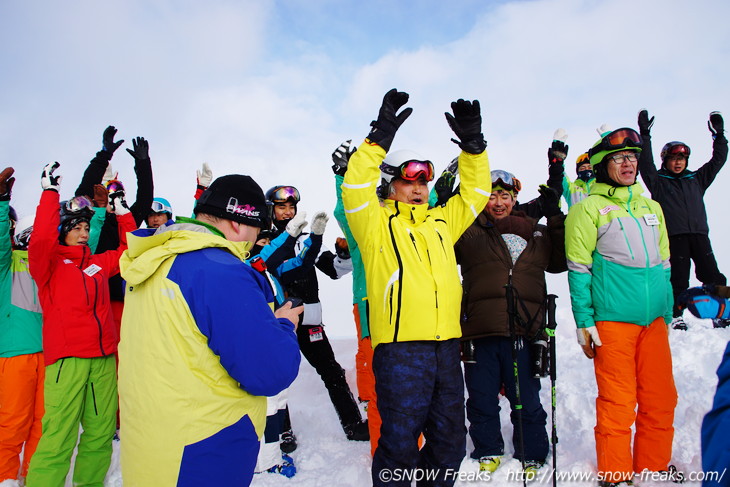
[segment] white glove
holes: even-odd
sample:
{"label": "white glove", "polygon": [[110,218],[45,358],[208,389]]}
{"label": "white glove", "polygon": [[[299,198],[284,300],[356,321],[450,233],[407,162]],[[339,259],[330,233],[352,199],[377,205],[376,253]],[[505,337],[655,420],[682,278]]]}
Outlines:
{"label": "white glove", "polygon": [[585,355],[589,358],[594,358],[595,354],[594,346],[602,346],[596,325],[583,328],[577,328],[577,341],[582,348]]}
{"label": "white glove", "polygon": [[197,182],[198,186],[201,186],[207,188],[209,187],[213,179],[213,175],[212,171],[207,163],[203,163],[202,170],[196,171],[197,177]]}
{"label": "white glove", "polygon": [[102,178],[101,185],[102,183],[105,187],[108,181],[115,179],[117,179],[117,175],[113,172],[112,164],[110,163],[109,163]]}
{"label": "white glove", "polygon": [[329,219],[328,215],[324,212],[320,212],[315,214],[311,226],[311,230],[314,235],[323,235],[327,223]]}
{"label": "white glove", "polygon": [[612,130],[609,124],[605,123],[600,126],[600,127],[596,129],[596,130],[601,138],[602,137],[607,134],[611,132]]}
{"label": "white glove", "polygon": [[122,190],[118,190],[114,192],[109,194],[109,205],[112,210],[117,216],[121,216],[131,212],[126,202],[125,197],[125,192]]}
{"label": "white glove", "polygon": [[57,162],[46,165],[43,170],[41,180],[42,190],[51,190],[59,192],[62,176],[53,174],[54,172],[61,165]]}
{"label": "white glove", "polygon": [[296,239],[301,233],[308,223],[306,220],[306,212],[302,211],[303,212],[297,212],[295,216],[290,220],[285,229],[288,234]]}
{"label": "white glove", "polygon": [[558,140],[565,143],[568,137],[568,134],[566,130],[562,128],[560,128],[555,131],[553,136],[553,140]]}

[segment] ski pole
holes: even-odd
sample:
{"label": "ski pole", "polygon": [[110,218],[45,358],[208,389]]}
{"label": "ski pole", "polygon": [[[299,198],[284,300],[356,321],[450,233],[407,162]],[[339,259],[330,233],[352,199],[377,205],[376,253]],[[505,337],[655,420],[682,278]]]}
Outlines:
{"label": "ski pole", "polygon": [[552,429],[551,433],[552,455],[552,483],[553,487],[557,487],[556,472],[556,463],[557,457],[556,446],[558,442],[556,423],[556,343],[555,330],[557,325],[555,317],[557,296],[550,293],[547,297],[547,323],[545,329],[549,337],[549,354],[551,389],[551,423]]}
{"label": "ski pole", "polygon": [[512,353],[513,369],[515,384],[515,409],[517,414],[519,435],[520,439],[520,448],[521,464],[523,475],[523,486],[526,486],[527,481],[525,473],[525,458],[522,411],[522,405],[520,391],[519,380],[517,340],[516,331],[516,314],[517,312],[515,302],[510,269],[508,284],[505,286],[506,290],[507,307],[509,322],[510,333],[512,340]]}

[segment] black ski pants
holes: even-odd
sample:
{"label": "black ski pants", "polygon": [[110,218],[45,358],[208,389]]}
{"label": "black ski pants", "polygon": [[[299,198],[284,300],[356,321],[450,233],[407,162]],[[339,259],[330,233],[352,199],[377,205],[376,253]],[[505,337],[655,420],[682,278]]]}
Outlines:
{"label": "black ski pants", "polygon": [[299,325],[297,332],[298,342],[303,355],[320,376],[329,394],[332,403],[344,429],[362,421],[359,409],[347,382],[344,371],[336,359],[330,343],[322,325]]}
{"label": "black ski pants", "polygon": [[675,317],[682,315],[676,304],[678,295],[689,287],[690,264],[692,260],[695,265],[695,274],[698,280],[704,284],[726,285],[726,277],[719,271],[708,235],[702,234],[681,234],[669,237],[671,272],[671,281],[675,303],[673,313]]}

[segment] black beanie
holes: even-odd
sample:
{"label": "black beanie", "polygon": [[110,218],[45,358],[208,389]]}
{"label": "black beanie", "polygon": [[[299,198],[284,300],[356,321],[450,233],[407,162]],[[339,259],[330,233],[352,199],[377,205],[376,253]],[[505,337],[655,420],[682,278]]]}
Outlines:
{"label": "black beanie", "polygon": [[265,197],[261,188],[250,176],[234,174],[217,178],[202,194],[198,200],[194,210],[195,215],[202,213],[260,228],[268,228],[267,217],[267,209]]}

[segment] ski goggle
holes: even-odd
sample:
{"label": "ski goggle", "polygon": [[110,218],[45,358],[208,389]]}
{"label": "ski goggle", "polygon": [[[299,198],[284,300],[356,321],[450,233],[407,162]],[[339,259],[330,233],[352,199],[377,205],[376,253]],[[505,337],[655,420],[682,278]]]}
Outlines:
{"label": "ski goggle", "polygon": [[281,186],[276,188],[273,192],[271,192],[268,199],[272,202],[285,202],[290,199],[297,203],[300,201],[300,193],[295,187],[291,186]]}
{"label": "ski goggle", "polygon": [[491,171],[492,187],[499,186],[503,188],[508,191],[514,191],[518,194],[521,190],[521,183],[512,173],[502,170],[495,170]]}
{"label": "ski goggle", "polygon": [[679,144],[671,146],[667,149],[666,156],[682,156],[688,158],[690,154],[690,148],[683,144]]}
{"label": "ski goggle", "polygon": [[410,181],[416,181],[422,177],[428,182],[432,181],[434,177],[434,169],[433,164],[429,161],[421,161],[411,160],[413,161],[408,161],[402,164],[399,169],[399,175],[402,179]]}
{"label": "ski goggle", "polygon": [[91,200],[85,196],[77,196],[65,202],[65,211],[70,214],[78,213],[83,211],[87,209],[93,211],[93,204]]}
{"label": "ski goggle", "polygon": [[171,207],[163,202],[156,199],[152,202],[151,208],[151,212],[154,213],[172,213],[171,208]]}
{"label": "ski goggle", "polygon": [[109,193],[114,193],[118,191],[124,191],[124,189],[123,185],[121,181],[116,179],[111,179],[113,180],[109,180],[106,184],[106,187]]}
{"label": "ski goggle", "polygon": [[621,149],[626,148],[641,148],[643,144],[643,141],[640,135],[634,130],[630,128],[620,128],[604,136],[598,144],[590,149],[588,153],[590,157],[601,152]]}

